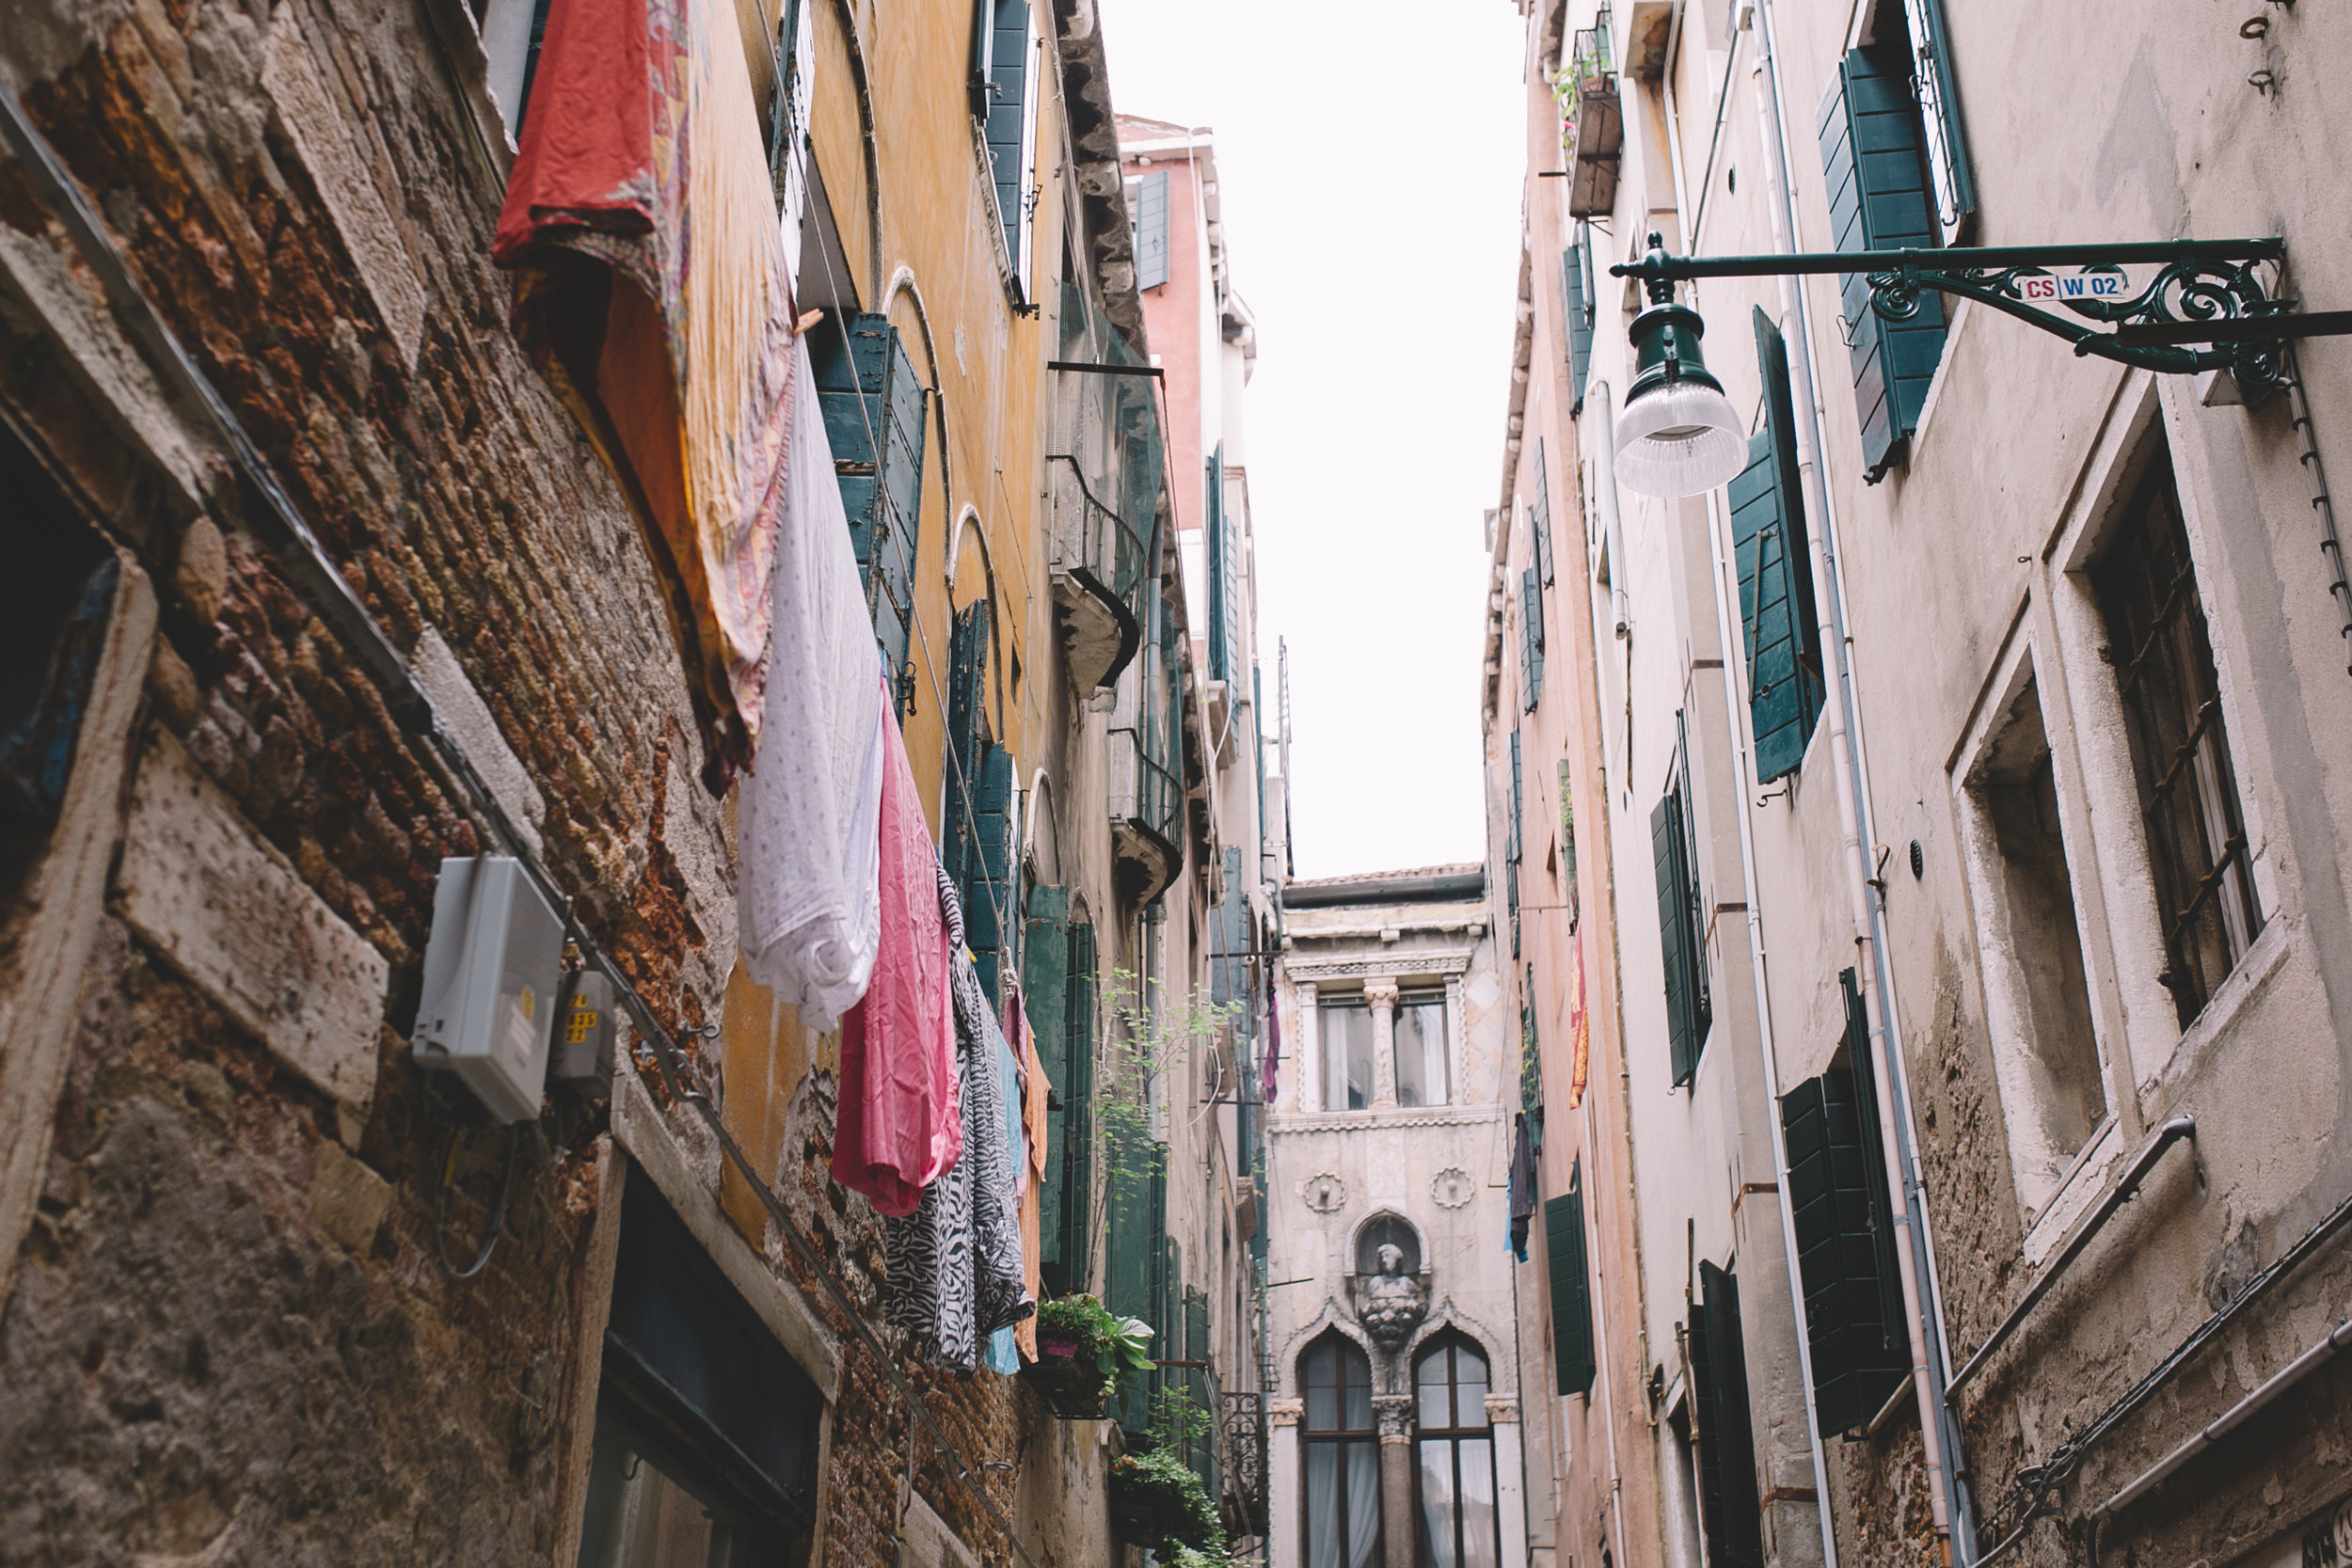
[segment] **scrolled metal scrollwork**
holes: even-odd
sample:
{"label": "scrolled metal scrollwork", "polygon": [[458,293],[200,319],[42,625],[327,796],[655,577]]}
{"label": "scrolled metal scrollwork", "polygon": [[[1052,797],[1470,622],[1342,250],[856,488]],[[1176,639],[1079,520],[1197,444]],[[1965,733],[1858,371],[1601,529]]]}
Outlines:
{"label": "scrolled metal scrollwork", "polygon": [[[1928,292],[1970,299],[2033,324],[2070,341],[2078,356],[2102,357],[2156,372],[2177,373],[2228,369],[2248,397],[2258,397],[2280,385],[2284,356],[2280,341],[2226,341],[2204,347],[2120,341],[2115,334],[2077,325],[2028,299],[2022,279],[2050,275],[2043,267],[2026,265],[1950,269],[1907,264],[1867,274],[1873,314],[1893,325],[1915,322]],[[2083,320],[2112,326],[2180,325],[2252,321],[2284,312],[2294,302],[2270,296],[2255,262],[2187,258],[2167,263],[2146,286],[2131,295],[2051,300]],[[2118,264],[2083,267],[2085,276],[2129,277]]]}

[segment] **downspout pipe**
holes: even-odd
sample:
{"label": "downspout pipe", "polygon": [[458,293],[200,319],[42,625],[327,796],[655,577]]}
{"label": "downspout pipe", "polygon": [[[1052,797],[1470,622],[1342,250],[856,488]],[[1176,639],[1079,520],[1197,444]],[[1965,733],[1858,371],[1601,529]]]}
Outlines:
{"label": "downspout pipe", "polygon": [[[1750,765],[1732,683],[1725,678],[1724,720],[1733,769],[1745,918],[1760,1058],[1767,1099],[1765,1113],[1772,1154],[1779,1217],[1802,1385],[1801,1390],[1824,1568],[1838,1568],[1833,1504],[1815,1402],[1808,1318],[1789,1194],[1788,1164],[1780,1111],[1780,1094],[1747,783]],[[1726,654],[1739,645],[1726,597],[1724,573],[1734,558],[1728,548],[1716,490],[1705,496],[1719,646]],[[1677,226],[1690,234],[1679,136],[1678,109],[1674,90],[1675,51],[1670,43],[1661,85],[1676,195]],[[1724,92],[1727,103],[1732,62],[1726,62]],[[1677,4],[1674,24],[1678,39],[1683,8]],[[1721,125],[1725,104],[1718,103],[1717,126]],[[1613,430],[1607,448],[1613,454]]]}
{"label": "downspout pipe", "polygon": [[[1813,1474],[1824,1568],[1839,1568],[1822,1436],[1812,1393],[1815,1386],[1810,1347],[1810,1326],[1791,1205],[1789,1168],[1780,1108],[1781,1099],[1751,817],[1752,802],[1746,789],[1750,764],[1738,711],[1737,692],[1726,680],[1725,726],[1733,760],[1746,926],[1759,1050],[1768,1105],[1767,1112],[1778,1193],[1776,1201],[1784,1244],[1784,1259],[1791,1296],[1810,1459]],[[1722,645],[1728,653],[1739,635],[1730,619],[1724,575],[1734,560],[1727,547],[1716,492],[1709,491],[1707,499],[1715,605]]]}
{"label": "downspout pipe", "polygon": [[1610,385],[1605,380],[1594,382],[1587,389],[1586,404],[1597,436],[1594,448],[1595,485],[1610,570],[1610,620],[1613,636],[1621,641],[1629,636],[1629,615],[1620,503],[1613,467],[1614,432],[1613,396]]}
{"label": "downspout pipe", "polygon": [[[1923,1193],[1909,1174],[1910,1148],[1898,1107],[1903,1091],[1869,883],[1871,871],[1862,828],[1866,808],[1853,735],[1859,717],[1842,606],[1827,542],[1833,526],[1820,462],[1820,406],[1814,375],[1809,314],[1798,278],[1784,275],[1779,281],[1784,314],[1790,322],[1792,391],[1804,414],[1795,421],[1801,487],[1810,518],[1806,545],[1820,618],[1819,640],[1836,673],[1835,693],[1826,712],[1859,980],[1874,1069],[1888,1091],[1877,1097],[1890,1192],[1900,1195],[1901,1215],[1894,1234],[1933,1528],[1944,1562],[1968,1564],[1975,1557],[1969,1529],[1954,1530],[1955,1514],[1964,1517],[1949,1454],[1958,1452],[1958,1430],[1942,1397],[1940,1313],[1932,1313],[1933,1294],[1924,1255],[1926,1229]],[[1766,196],[1776,245],[1783,254],[1796,253],[1795,222],[1774,48],[1771,0],[1753,0],[1752,25],[1756,37],[1756,102],[1770,188]]]}

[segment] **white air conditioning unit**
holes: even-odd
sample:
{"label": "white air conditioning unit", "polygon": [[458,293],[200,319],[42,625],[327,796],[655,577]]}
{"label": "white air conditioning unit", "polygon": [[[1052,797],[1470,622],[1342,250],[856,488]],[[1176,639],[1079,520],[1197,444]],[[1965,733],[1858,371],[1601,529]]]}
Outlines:
{"label": "white air conditioning unit", "polygon": [[539,1117],[563,972],[564,926],[513,857],[445,858],[441,867],[424,967],[422,996],[411,1043],[421,1068],[453,1072],[498,1120],[509,1124]]}

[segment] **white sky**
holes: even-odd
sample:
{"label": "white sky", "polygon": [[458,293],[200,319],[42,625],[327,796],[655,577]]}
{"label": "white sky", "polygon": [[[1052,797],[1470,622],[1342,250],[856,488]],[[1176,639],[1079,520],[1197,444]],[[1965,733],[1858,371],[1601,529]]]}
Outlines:
{"label": "white sky", "polygon": [[1234,283],[1259,321],[1259,356],[1247,404],[1248,463],[1260,582],[1259,632],[1269,732],[1274,721],[1276,638],[1287,639],[1291,657],[1295,858],[1298,875],[1311,877],[1484,858],[1479,712],[1486,568],[1482,513],[1495,503],[1502,460],[1517,284],[1522,151],[1521,20],[1510,0],[1100,0],[1114,105],[1120,112],[1215,129],[1223,221]]}

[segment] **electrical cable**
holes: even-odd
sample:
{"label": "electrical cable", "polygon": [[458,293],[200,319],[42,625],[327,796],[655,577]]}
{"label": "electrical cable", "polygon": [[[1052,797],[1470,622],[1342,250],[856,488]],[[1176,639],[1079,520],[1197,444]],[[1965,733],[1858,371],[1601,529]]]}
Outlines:
{"label": "electrical cable", "polygon": [[481,1274],[496,1250],[510,1206],[524,1123],[510,1124],[504,1172],[491,1219],[480,1247],[470,1263],[461,1269],[452,1261],[447,1247],[445,1214],[446,1196],[453,1183],[456,1163],[468,1134],[463,1126],[452,1129],[434,1197],[434,1233],[437,1255],[443,1269],[456,1281],[470,1280]]}

